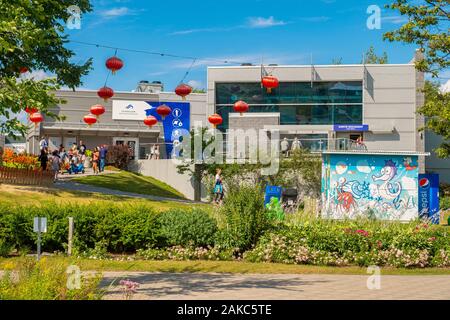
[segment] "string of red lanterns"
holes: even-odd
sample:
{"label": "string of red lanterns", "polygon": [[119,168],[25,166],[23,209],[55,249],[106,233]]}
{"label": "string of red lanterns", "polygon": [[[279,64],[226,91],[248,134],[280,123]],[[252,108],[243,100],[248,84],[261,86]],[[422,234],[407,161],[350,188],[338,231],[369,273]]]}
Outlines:
{"label": "string of red lanterns", "polygon": [[30,114],[30,121],[34,123],[34,124],[36,128],[38,124],[43,121],[43,117],[41,113],[37,112]]}
{"label": "string of red lanterns", "polygon": [[208,118],[208,120],[213,126],[215,128],[223,122],[223,121],[222,117],[219,114],[215,113],[217,114],[210,115]]}
{"label": "string of red lanterns", "polygon": [[119,58],[115,56],[106,60],[105,64],[107,68],[107,69],[111,70],[111,71],[113,75],[119,70],[123,67],[124,64],[122,60]]}
{"label": "string of red lanterns", "polygon": [[243,113],[248,111],[249,109],[249,105],[245,102],[241,100],[240,100],[236,102],[233,107],[235,112],[239,112],[242,117]]}
{"label": "string of red lanterns", "polygon": [[28,106],[24,109],[26,110],[24,111],[30,115],[34,113],[37,113],[38,111],[38,109],[34,107],[28,107]]}
{"label": "string of red lanterns", "polygon": [[171,108],[164,104],[157,107],[156,111],[161,117],[163,121],[167,115],[168,116],[171,112],[172,111]]}
{"label": "string of red lanterns", "polygon": [[151,127],[157,124],[158,120],[157,121],[156,117],[149,115],[151,116],[147,116],[144,120],[144,124],[148,126],[149,127]]}
{"label": "string of red lanterns", "polygon": [[106,101],[114,96],[114,91],[112,88],[105,86],[101,88],[97,91],[97,94],[100,98],[104,99],[105,102],[108,102]]}
{"label": "string of red lanterns", "polygon": [[96,105],[91,106],[90,111],[90,113],[96,116],[98,120],[99,116],[100,116],[106,112],[104,111],[106,111],[104,106],[100,104],[96,104]]}
{"label": "string of red lanterns", "polygon": [[274,89],[277,88],[279,84],[279,79],[273,76],[264,76],[261,81],[262,81],[262,85],[267,89],[267,93],[271,93],[273,88]]}
{"label": "string of red lanterns", "polygon": [[87,114],[89,115],[84,116],[83,121],[89,126],[91,126],[97,122],[97,118],[96,116],[92,114]]}
{"label": "string of red lanterns", "polygon": [[182,100],[186,100],[186,96],[192,93],[193,88],[190,86],[186,84],[182,83],[176,87],[175,92],[177,95],[182,97]]}

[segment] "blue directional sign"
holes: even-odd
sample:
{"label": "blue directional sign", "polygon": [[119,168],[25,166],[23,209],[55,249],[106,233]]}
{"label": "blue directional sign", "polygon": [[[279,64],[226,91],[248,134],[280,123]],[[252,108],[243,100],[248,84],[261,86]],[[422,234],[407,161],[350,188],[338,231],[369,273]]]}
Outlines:
{"label": "blue directional sign", "polygon": [[[149,108],[145,110],[147,116],[151,115],[156,117],[160,121],[163,123],[164,137],[166,145],[167,158],[171,158],[172,151],[173,145],[179,143],[179,137],[189,132],[190,128],[190,102],[161,102],[147,101]],[[171,108],[172,111],[163,121],[156,111],[156,108],[163,104],[164,104]]]}
{"label": "blue directional sign", "polygon": [[369,130],[369,126],[366,124],[336,124],[333,126],[333,130],[336,131],[367,131]]}

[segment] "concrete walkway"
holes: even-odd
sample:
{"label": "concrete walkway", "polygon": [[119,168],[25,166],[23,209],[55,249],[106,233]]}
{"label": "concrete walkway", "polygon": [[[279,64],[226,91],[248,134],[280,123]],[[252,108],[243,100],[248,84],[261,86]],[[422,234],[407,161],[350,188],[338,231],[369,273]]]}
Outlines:
{"label": "concrete walkway", "polygon": [[108,288],[105,300],[124,299],[120,288],[115,285],[122,279],[128,279],[140,283],[138,291],[132,299],[169,300],[196,300],[200,299],[211,300],[221,299],[242,300],[247,299],[252,300],[319,299],[324,300],[347,299],[354,300],[371,299],[378,300],[391,299],[395,300],[414,299],[424,299],[428,300],[443,299],[450,299],[450,276],[440,275],[410,275],[406,276],[387,275],[381,276],[381,288],[377,290],[368,290],[367,285],[368,275],[316,275],[312,274],[298,275],[274,274],[253,274],[249,275],[237,274],[197,273],[157,273],[135,272],[104,272],[103,286],[107,287],[115,280],[114,285]]}
{"label": "concrete walkway", "polygon": [[183,203],[202,203],[184,199],[178,199],[149,195],[133,193],[124,191],[116,190],[85,184],[80,183],[73,181],[69,178],[61,179],[54,184],[54,187],[58,189],[65,190],[85,192],[106,194],[107,195],[120,196],[124,196],[133,198],[146,199],[157,201],[167,201]]}

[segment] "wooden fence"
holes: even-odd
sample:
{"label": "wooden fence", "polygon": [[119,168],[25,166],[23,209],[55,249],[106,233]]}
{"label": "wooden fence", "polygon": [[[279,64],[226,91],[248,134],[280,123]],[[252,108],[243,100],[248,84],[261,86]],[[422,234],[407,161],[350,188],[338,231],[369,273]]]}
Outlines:
{"label": "wooden fence", "polygon": [[0,183],[22,185],[31,185],[48,186],[53,184],[53,180],[54,174],[50,171],[42,171],[39,169],[28,169],[12,168],[0,166]]}

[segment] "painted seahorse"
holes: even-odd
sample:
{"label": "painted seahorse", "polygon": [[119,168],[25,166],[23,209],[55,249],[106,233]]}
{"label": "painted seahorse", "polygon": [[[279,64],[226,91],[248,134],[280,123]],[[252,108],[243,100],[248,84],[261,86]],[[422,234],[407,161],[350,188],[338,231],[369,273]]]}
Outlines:
{"label": "painted seahorse", "polygon": [[377,176],[372,176],[373,181],[378,181],[380,180],[384,182],[380,185],[376,185],[380,196],[385,199],[391,201],[397,198],[400,194],[402,190],[400,182],[391,182],[397,173],[397,168],[396,163],[391,160],[387,160],[384,167],[380,171],[381,175]]}

